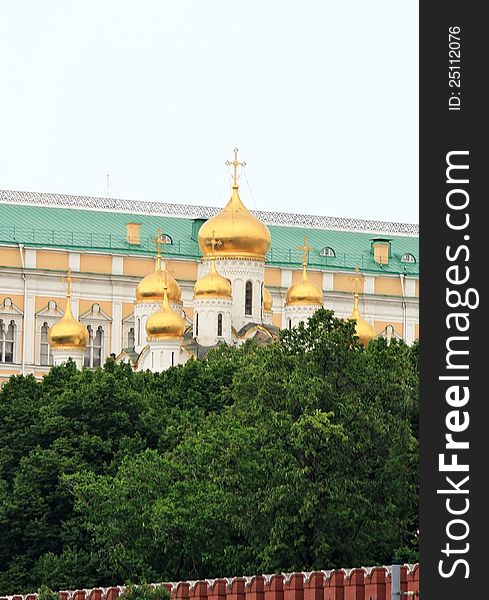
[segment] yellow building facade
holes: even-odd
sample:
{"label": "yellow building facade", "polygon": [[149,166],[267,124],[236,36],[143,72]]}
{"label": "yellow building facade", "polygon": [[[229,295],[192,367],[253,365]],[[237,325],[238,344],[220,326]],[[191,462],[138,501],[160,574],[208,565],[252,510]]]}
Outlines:
{"label": "yellow building facade", "polygon": [[[168,272],[181,289],[181,313],[186,329],[195,328],[194,312],[199,301],[194,295],[195,283],[209,271],[209,248],[198,241],[212,238],[212,219],[220,210],[206,207],[20,192],[0,191],[0,383],[13,374],[30,373],[41,378],[54,362],[49,339],[50,331],[66,312],[67,294],[66,272],[70,269],[72,276],[70,293],[71,311],[88,332],[83,360],[85,368],[101,366],[109,355],[117,357],[124,353],[136,360],[137,324],[135,317],[136,290],[142,279],[156,270],[156,230],[162,231],[163,255]],[[256,218],[270,234],[271,242],[244,239],[239,249],[224,244],[220,260],[232,260],[240,250],[239,260],[246,260],[247,248],[256,257],[263,245],[264,273],[260,312],[266,311],[270,325],[278,329],[292,325],[287,315],[294,302],[287,304],[287,294],[302,289],[304,257],[307,263],[307,285],[322,293],[322,305],[342,318],[349,318],[355,308],[376,336],[403,338],[409,344],[419,337],[419,258],[418,229],[415,225],[269,212],[255,212]],[[240,306],[233,308],[233,319],[240,322]],[[225,242],[224,220],[220,220],[221,236]],[[230,213],[226,226],[232,227],[234,216]],[[234,340],[240,333],[234,328]]]}

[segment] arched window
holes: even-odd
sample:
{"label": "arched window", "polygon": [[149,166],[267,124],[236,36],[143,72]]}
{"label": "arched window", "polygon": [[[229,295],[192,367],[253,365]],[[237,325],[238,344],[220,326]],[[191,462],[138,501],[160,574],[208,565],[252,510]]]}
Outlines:
{"label": "arched window", "polygon": [[223,317],[222,313],[220,313],[218,314],[217,323],[217,335],[218,337],[222,337],[223,333]]}
{"label": "arched window", "polygon": [[134,348],[135,344],[135,332],[134,328],[130,328],[128,332],[128,347],[130,348]]}
{"label": "arched window", "polygon": [[247,316],[251,316],[252,314],[252,310],[253,292],[252,283],[251,281],[247,281],[245,287],[245,315]]}
{"label": "arched window", "polygon": [[290,331],[292,327],[292,321],[289,317],[288,322],[288,327]]}
{"label": "arched window", "polygon": [[335,251],[330,247],[323,247],[320,252],[320,255],[324,257],[335,257]]}
{"label": "arched window", "polygon": [[195,336],[197,337],[199,334],[199,313],[196,314],[195,325]]}
{"label": "arched window", "polygon": [[401,262],[406,263],[416,263],[416,259],[414,255],[410,253],[404,253],[401,258]]}
{"label": "arched window", "polygon": [[84,366],[90,368],[96,368],[101,366],[103,346],[103,329],[100,325],[94,334],[92,327],[87,327],[89,335],[88,343],[84,357]]}
{"label": "arched window", "polygon": [[15,322],[12,320],[7,326],[1,318],[0,320],[0,362],[7,363],[13,363],[14,359],[15,328]]}
{"label": "arched window", "polygon": [[139,317],[137,320],[137,336],[138,344],[141,344],[141,321]]}
{"label": "arched window", "polygon": [[40,364],[44,366],[48,366],[53,365],[53,356],[49,345],[48,338],[49,327],[47,322],[44,322],[41,328],[40,353]]}

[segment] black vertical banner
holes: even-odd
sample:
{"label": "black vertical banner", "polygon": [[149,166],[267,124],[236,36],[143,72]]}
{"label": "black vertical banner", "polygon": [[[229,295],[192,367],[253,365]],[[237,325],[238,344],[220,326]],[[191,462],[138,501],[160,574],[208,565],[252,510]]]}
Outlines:
{"label": "black vertical banner", "polygon": [[420,207],[421,241],[421,503],[420,513],[421,577],[421,600],[474,600],[489,597],[487,540],[489,517],[489,499],[486,491],[489,483],[489,424],[486,407],[489,402],[487,387],[489,369],[487,295],[484,289],[489,281],[489,160],[488,145],[489,101],[487,97],[489,26],[483,14],[487,8],[484,2],[420,1]]}

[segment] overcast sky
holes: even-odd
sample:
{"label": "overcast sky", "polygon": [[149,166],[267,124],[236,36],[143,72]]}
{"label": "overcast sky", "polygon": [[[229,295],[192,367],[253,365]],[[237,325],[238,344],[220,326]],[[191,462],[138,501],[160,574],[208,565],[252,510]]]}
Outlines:
{"label": "overcast sky", "polygon": [[0,188],[101,196],[106,195],[106,173],[110,175],[110,196],[164,202],[223,206],[229,195],[229,172],[223,161],[233,158],[232,149],[237,146],[248,167],[240,180],[242,198],[250,209],[418,222],[418,2],[413,0],[126,0],[0,0]]}

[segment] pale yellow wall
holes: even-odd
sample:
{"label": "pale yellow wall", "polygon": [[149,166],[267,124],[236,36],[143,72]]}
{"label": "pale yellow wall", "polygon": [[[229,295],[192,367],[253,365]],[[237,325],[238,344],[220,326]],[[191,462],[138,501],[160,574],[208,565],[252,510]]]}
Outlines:
{"label": "pale yellow wall", "polygon": [[56,302],[58,306],[64,311],[66,304],[66,297],[52,297],[36,296],[35,301],[35,312],[37,313],[42,310],[47,308],[48,303],[52,300]]}
{"label": "pale yellow wall", "polygon": [[396,333],[402,337],[403,335],[403,327],[402,323],[398,322],[377,321],[377,319],[374,323],[374,328],[377,335],[383,332],[388,325],[393,326]]}
{"label": "pale yellow wall", "polygon": [[66,271],[68,268],[68,253],[64,252],[44,251],[38,250],[36,253],[36,268],[41,269],[59,270]]}
{"label": "pale yellow wall", "polygon": [[86,254],[81,254],[80,259],[80,271],[85,272],[91,273],[95,273],[112,274],[112,256],[108,255]]}
{"label": "pale yellow wall", "polygon": [[184,310],[188,318],[193,318],[194,312],[194,308],[192,307],[185,307],[184,305]]}
{"label": "pale yellow wall", "polygon": [[415,324],[415,339],[419,339],[419,324]]}
{"label": "pale yellow wall", "polygon": [[136,276],[142,278],[155,270],[155,263],[154,259],[128,257],[124,257],[123,262],[123,274],[129,276]]}
{"label": "pale yellow wall", "polygon": [[96,299],[89,299],[91,300],[83,299],[79,299],[79,315],[83,314],[88,311],[91,311],[92,306],[96,303],[100,305],[101,310],[107,314],[107,315],[112,316],[112,303],[109,301],[104,301]]}
{"label": "pale yellow wall", "polygon": [[281,285],[281,270],[277,268],[265,268],[264,280],[265,286],[269,286],[280,287]]}
{"label": "pale yellow wall", "polygon": [[282,328],[282,314],[278,313],[272,313],[272,324],[280,328]]}
{"label": "pale yellow wall", "polygon": [[15,248],[10,248],[0,247],[0,266],[21,267],[22,265],[20,254],[19,250]]}
{"label": "pale yellow wall", "polygon": [[176,279],[182,280],[191,281],[195,282],[197,280],[198,270],[198,263],[194,261],[168,261],[168,268],[172,276]]}
{"label": "pale yellow wall", "polygon": [[[307,271],[307,276],[308,280],[318,285],[322,290],[322,272],[312,271]],[[292,273],[292,283],[302,280],[302,270],[293,270]]]}
{"label": "pale yellow wall", "polygon": [[399,278],[375,277],[375,293],[379,295],[391,295],[402,296],[402,291],[401,282]]}
{"label": "pale yellow wall", "polygon": [[[354,274],[349,274],[347,275],[334,273],[333,278],[333,290],[341,292],[354,293],[355,289]],[[363,292],[363,279],[364,278],[360,277],[361,281],[358,284],[358,292],[361,293]]]}
{"label": "pale yellow wall", "polygon": [[122,319],[125,319],[131,315],[134,311],[134,304],[132,303],[123,303],[122,306]]}
{"label": "pale yellow wall", "polygon": [[5,294],[4,292],[0,297],[0,306],[4,305],[4,301],[7,297],[11,299],[13,304],[18,308],[23,311],[24,305],[24,300],[23,296],[19,295]]}

